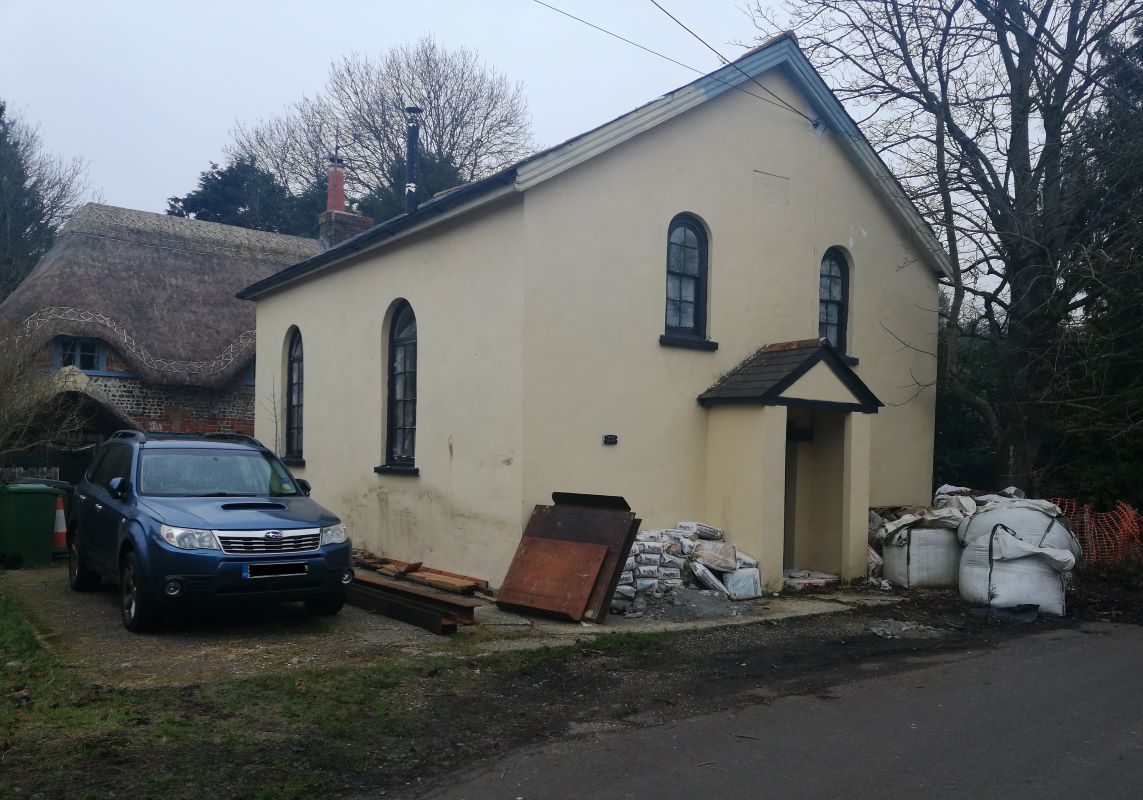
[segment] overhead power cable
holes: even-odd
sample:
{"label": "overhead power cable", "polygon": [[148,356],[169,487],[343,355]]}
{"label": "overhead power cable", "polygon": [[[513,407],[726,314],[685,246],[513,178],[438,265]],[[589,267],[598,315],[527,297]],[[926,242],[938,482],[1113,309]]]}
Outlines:
{"label": "overhead power cable", "polygon": [[[645,46],[556,7],[542,0],[532,0],[533,2],[650,54],[654,55],[690,71],[703,76],[708,76],[707,72],[684,63],[662,53]],[[778,102],[750,91],[740,85],[734,84],[710,74],[710,77],[728,87],[742,92],[756,99],[794,113],[813,123],[816,121],[778,97]],[[737,70],[762,88],[768,93],[776,97],[770,90],[763,86],[734,64]],[[727,63],[725,58],[719,55],[720,59]]]}
{"label": "overhead power cable", "polygon": [[816,121],[766,87],[753,76],[745,72],[736,63],[729,60],[693,30],[672,14],[656,0],[649,0],[653,5],[707,48],[724,64],[732,67],[790,111],[801,116],[813,124]]}

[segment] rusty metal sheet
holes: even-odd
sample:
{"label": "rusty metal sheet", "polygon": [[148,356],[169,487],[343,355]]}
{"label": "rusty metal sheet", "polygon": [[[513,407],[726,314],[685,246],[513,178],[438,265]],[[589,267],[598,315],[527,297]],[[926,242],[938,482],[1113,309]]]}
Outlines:
{"label": "rusty metal sheet", "polygon": [[583,618],[602,623],[610,611],[610,603],[622,571],[623,564],[639,529],[640,521],[622,497],[585,494],[553,493],[554,506],[536,505],[524,533],[525,537],[542,538],[607,545],[608,552],[601,569],[599,578],[591,594]]}
{"label": "rusty metal sheet", "polygon": [[524,536],[521,541],[507,574],[497,594],[498,605],[550,612],[578,622],[582,619],[600,575],[601,568],[608,555],[608,546],[599,544]]}

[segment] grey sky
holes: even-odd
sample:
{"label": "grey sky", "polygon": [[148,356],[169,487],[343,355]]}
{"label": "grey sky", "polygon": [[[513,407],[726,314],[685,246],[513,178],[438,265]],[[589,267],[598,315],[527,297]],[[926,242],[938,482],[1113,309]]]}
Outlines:
{"label": "grey sky", "polygon": [[[290,0],[197,0],[193,3],[131,0],[0,0],[0,29],[5,33],[0,55],[0,97],[26,121],[39,125],[47,147],[59,155],[86,157],[92,186],[108,204],[153,211],[165,210],[167,196],[187,193],[211,160],[219,161],[236,120],[251,123],[322,87],[330,61],[354,51],[375,55],[429,32],[445,46],[475,48],[487,63],[525,85],[538,146],[552,145],[606,121],[694,78],[695,74],[611,38],[527,0],[441,0],[319,3]],[[718,66],[718,59],[646,0],[546,0],[551,4],[707,72]],[[739,0],[659,0],[669,10],[729,58],[741,52],[728,41],[754,39],[755,32]]]}

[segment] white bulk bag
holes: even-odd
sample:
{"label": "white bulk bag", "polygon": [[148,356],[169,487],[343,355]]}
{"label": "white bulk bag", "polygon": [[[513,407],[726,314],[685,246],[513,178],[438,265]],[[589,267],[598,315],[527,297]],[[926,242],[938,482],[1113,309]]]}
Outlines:
{"label": "white bulk bag", "polygon": [[886,541],[883,548],[884,565],[881,576],[897,586],[906,588],[935,587],[951,587],[957,584],[960,559],[960,548],[955,530],[943,527],[933,528],[915,526],[901,531]]}
{"label": "white bulk bag", "polygon": [[998,524],[989,535],[976,538],[968,543],[962,552],[959,572],[960,594],[968,603],[1001,608],[1030,604],[1038,606],[1041,613],[1061,616],[1065,613],[1064,574],[1075,566],[1075,556],[1067,549],[1037,547],[1016,537],[1002,526]]}
{"label": "white bulk bag", "polygon": [[971,515],[977,511],[978,503],[973,497],[969,496],[967,488],[944,485],[938,489],[934,497],[934,506],[938,509],[944,509],[949,508],[958,510],[967,515]]}
{"label": "white bulk bag", "polygon": [[966,545],[980,538],[987,538],[998,524],[1009,530],[1014,537],[1038,548],[1053,548],[1067,550],[1079,561],[1082,557],[1082,548],[1072,532],[1070,524],[1057,505],[1044,500],[1031,500],[1013,499],[995,503],[984,507],[973,516],[965,518],[959,525],[957,534],[962,544]]}

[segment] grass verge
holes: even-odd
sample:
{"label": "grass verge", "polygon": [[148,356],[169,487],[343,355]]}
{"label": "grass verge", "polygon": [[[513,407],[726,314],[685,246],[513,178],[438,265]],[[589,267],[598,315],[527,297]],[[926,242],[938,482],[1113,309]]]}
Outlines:
{"label": "grass verge", "polygon": [[[673,636],[607,634],[574,645],[482,655],[457,640],[453,652],[376,663],[302,670],[179,687],[113,688],[90,683],[79,671],[63,666],[41,646],[25,613],[7,597],[0,598],[0,798],[67,798],[73,800],[130,795],[136,798],[307,798],[345,795],[377,789],[449,767],[442,751],[457,757],[477,756],[491,717],[510,710],[511,684],[521,676],[557,674],[572,661],[601,658],[636,662],[654,657]],[[527,737],[536,731],[509,731],[509,736]]]}
{"label": "grass verge", "polygon": [[396,664],[297,672],[193,686],[123,690],[87,684],[57,662],[40,646],[23,612],[9,600],[0,596],[0,691],[5,701],[0,708],[0,771],[4,776],[0,797],[91,798],[120,795],[126,787],[138,798],[228,797],[273,798],[326,796],[352,786],[359,774],[379,764],[377,753],[418,733],[414,705],[403,694],[408,667]]}

